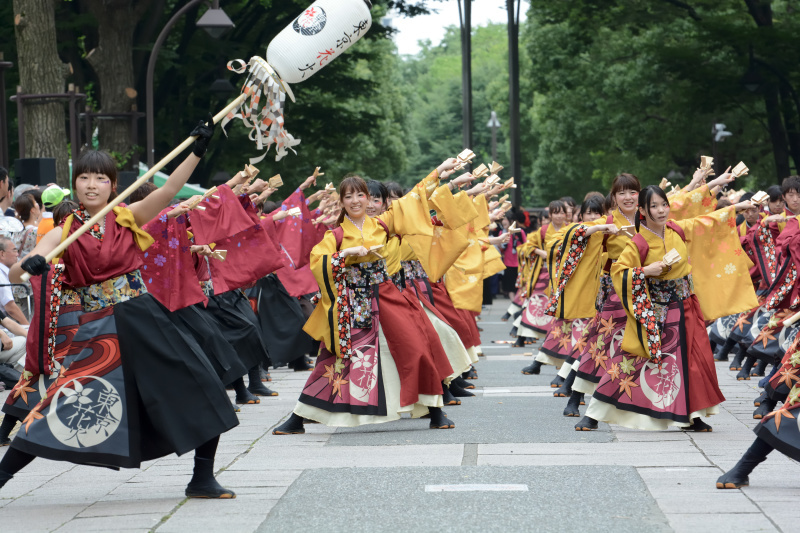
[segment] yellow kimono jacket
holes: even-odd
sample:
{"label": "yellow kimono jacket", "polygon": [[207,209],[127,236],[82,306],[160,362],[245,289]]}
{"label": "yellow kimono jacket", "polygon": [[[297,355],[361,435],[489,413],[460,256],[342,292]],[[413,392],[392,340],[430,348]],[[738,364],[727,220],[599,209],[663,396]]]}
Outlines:
{"label": "yellow kimono jacket", "polygon": [[683,190],[669,197],[670,209],[669,219],[673,220],[682,220],[713,212],[716,208],[717,202],[716,198],[712,195],[708,186],[705,184],[692,191],[687,191]]}
{"label": "yellow kimono jacket", "polygon": [[345,267],[358,263],[371,262],[379,259],[372,254],[362,257],[340,257],[339,251],[356,246],[372,247],[378,245],[387,245],[391,234],[402,235],[403,239],[420,258],[429,258],[434,233],[430,218],[430,206],[428,199],[438,184],[438,173],[434,171],[402,198],[394,202],[388,211],[378,216],[386,225],[388,232],[373,218],[365,217],[360,231],[346,216],[342,224],[343,236],[339,250],[333,232],[329,230],[320,242],[312,250],[310,256],[310,267],[320,287],[321,299],[303,329],[313,338],[324,342],[328,349],[335,352],[338,357],[348,357],[349,339],[349,324],[339,324],[339,318],[344,312],[339,306],[345,286]]}
{"label": "yellow kimono jacket", "polygon": [[730,206],[710,214],[675,222],[684,231],[686,242],[672,228],[666,227],[664,240],[647,230],[639,232],[650,247],[645,260],[642,264],[638,247],[630,241],[611,270],[614,289],[620,297],[628,317],[622,345],[622,349],[641,357],[660,356],[660,338],[652,314],[652,305],[647,283],[638,269],[661,260],[668,251],[676,249],[682,259],[669,270],[657,278],[662,280],[679,279],[693,273],[693,292],[697,297],[705,319],[710,320],[749,310],[758,305],[755,292],[748,273],[751,263],[738,244],[734,207]]}
{"label": "yellow kimono jacket", "polygon": [[477,215],[471,222],[458,230],[468,243],[467,247],[447,272],[444,279],[446,288],[456,308],[480,312],[482,303],[482,292],[480,288],[484,273],[484,253],[479,239],[482,231],[489,225],[488,208],[485,197],[481,195],[471,200],[474,204]]}

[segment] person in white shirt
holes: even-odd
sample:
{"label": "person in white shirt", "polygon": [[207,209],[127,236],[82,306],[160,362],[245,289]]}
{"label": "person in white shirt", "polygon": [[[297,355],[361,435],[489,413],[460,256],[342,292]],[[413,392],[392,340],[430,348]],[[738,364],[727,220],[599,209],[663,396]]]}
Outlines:
{"label": "person in white shirt", "polygon": [[7,237],[0,237],[0,304],[4,309],[6,314],[17,322],[22,325],[28,325],[29,323],[19,306],[15,303],[9,280],[9,267],[18,262],[18,253],[15,245],[13,241]]}

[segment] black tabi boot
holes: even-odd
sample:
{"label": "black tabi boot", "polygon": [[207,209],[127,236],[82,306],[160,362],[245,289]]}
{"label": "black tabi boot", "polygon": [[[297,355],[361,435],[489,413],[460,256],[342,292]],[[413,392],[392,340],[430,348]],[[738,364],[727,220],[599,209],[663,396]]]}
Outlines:
{"label": "black tabi boot", "polygon": [[761,404],[768,396],[766,391],[763,391],[753,402],[755,407],[759,407]]}
{"label": "black tabi boot", "polygon": [[572,393],[572,386],[577,374],[575,370],[571,370],[568,376],[562,385],[554,393],[554,397],[570,397]]}
{"label": "black tabi boot", "polygon": [[737,380],[750,380],[750,373],[753,367],[756,362],[756,357],[751,356],[747,356],[745,359],[740,371],[736,375]]}
{"label": "black tabi boot", "polygon": [[243,378],[239,378],[233,382],[232,386],[236,393],[235,399],[235,403],[240,405],[259,404],[260,400],[255,396],[251,394],[245,385]]}
{"label": "black tabi boot", "polygon": [[724,345],[721,346],[719,350],[714,356],[714,361],[728,361],[731,350],[736,346],[735,340],[731,339],[727,339]]}
{"label": "black tabi boot", "polygon": [[733,351],[734,357],[729,367],[730,371],[738,371],[742,369],[742,365],[745,355],[745,350],[738,344]]}
{"label": "black tabi boot", "polygon": [[526,337],[518,336],[513,346],[514,347],[521,348],[525,346],[525,343]]}
{"label": "black tabi boot", "polygon": [[273,430],[273,435],[282,435],[303,434],[305,433],[304,424],[304,419],[293,412],[288,419],[282,424]]}
{"label": "black tabi boot", "polygon": [[455,427],[455,425],[452,421],[447,418],[441,408],[431,407],[429,409],[430,419],[430,423],[429,427],[432,429],[450,429]]}
{"label": "black tabi boot", "polygon": [[563,412],[563,416],[570,417],[580,417],[579,406],[583,397],[583,393],[580,393],[576,391],[572,391],[566,407]]}
{"label": "black tabi boot", "polygon": [[766,368],[769,363],[764,359],[759,359],[755,367],[751,370],[750,375],[753,377],[764,377],[766,372]]}
{"label": "black tabi boot", "polygon": [[465,389],[469,390],[471,389],[475,389],[475,385],[470,383],[462,377],[459,377],[461,376],[455,378],[451,381],[453,381],[462,388]]}
{"label": "black tabi boot", "polygon": [[479,377],[473,365],[468,371],[467,371],[463,373],[461,377],[467,380],[475,380]]}
{"label": "black tabi boot", "polygon": [[448,386],[442,381],[443,397],[443,401],[444,405],[461,405],[461,401],[454,397],[450,391]]}
{"label": "black tabi boot", "polygon": [[8,446],[11,442],[9,435],[14,428],[16,424],[20,419],[12,415],[6,414],[5,413],[2,424],[0,426],[0,447]]}
{"label": "black tabi boot", "polygon": [[778,402],[772,398],[766,397],[761,402],[759,406],[754,410],[753,414],[753,418],[759,420],[763,418],[770,413],[775,410]]}
{"label": "black tabi boot", "polygon": [[518,328],[515,326],[514,325],[510,331],[509,336],[512,338],[517,338]]}
{"label": "black tabi boot", "polygon": [[564,384],[565,380],[565,379],[557,375],[556,376],[551,382],[550,385],[551,388],[559,388]]}
{"label": "black tabi boot", "polygon": [[598,422],[594,419],[587,416],[584,416],[580,422],[575,425],[575,431],[590,431],[598,429]]}
{"label": "black tabi boot", "polygon": [[305,356],[300,356],[289,363],[288,367],[292,369],[296,372],[307,371],[313,370],[314,367],[306,362]]}
{"label": "black tabi boot", "polygon": [[214,476],[214,457],[219,438],[217,437],[195,450],[193,477],[185,489],[185,495],[190,498],[217,499],[231,499],[236,498],[236,494],[231,490],[225,488],[218,483]]}
{"label": "black tabi boot", "polygon": [[726,473],[719,477],[716,483],[716,488],[721,489],[737,489],[745,486],[749,486],[749,474],[754,470],[757,465],[766,460],[767,456],[774,449],[770,444],[757,437],[753,444],[748,449],[734,467]]}
{"label": "black tabi boot", "polygon": [[475,394],[467,390],[462,387],[454,380],[452,380],[449,386],[450,391],[452,395],[458,398],[465,397],[474,397]]}
{"label": "black tabi boot", "polygon": [[254,395],[259,396],[278,396],[278,393],[265,386],[261,380],[260,368],[257,366],[248,371],[249,382],[248,391]]}
{"label": "black tabi boot", "polygon": [[272,380],[270,375],[268,371],[263,367],[259,366],[260,370],[260,380],[263,382],[271,382]]}
{"label": "black tabi boot", "polygon": [[501,321],[506,322],[511,318],[511,317],[510,313],[506,312],[500,319]]}
{"label": "black tabi boot", "polygon": [[691,425],[687,427],[681,429],[685,431],[702,432],[712,432],[713,430],[712,426],[709,425],[704,422],[698,417],[691,419]]}
{"label": "black tabi boot", "polygon": [[540,370],[542,366],[542,363],[535,360],[532,364],[522,369],[522,373],[526,375],[536,375],[540,374]]}

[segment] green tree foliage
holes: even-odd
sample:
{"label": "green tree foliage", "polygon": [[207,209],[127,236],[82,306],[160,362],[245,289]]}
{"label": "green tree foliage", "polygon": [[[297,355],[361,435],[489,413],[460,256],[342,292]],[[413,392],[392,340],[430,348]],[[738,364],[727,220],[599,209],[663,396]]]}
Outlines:
{"label": "green tree foliage", "polygon": [[[414,179],[436,167],[444,158],[461,152],[462,97],[460,31],[455,25],[446,29],[441,43],[435,46],[429,41],[422,43],[420,54],[405,59],[403,66],[403,79],[408,84],[407,95],[411,112],[410,117],[413,135],[409,153],[409,170],[407,178],[398,180],[409,186]],[[501,164],[508,161],[508,46],[506,24],[490,24],[473,29],[472,39],[473,105],[473,150],[477,155],[476,161],[491,163],[491,131],[487,126],[492,110],[496,111],[501,124],[498,134],[498,159]],[[527,84],[523,82],[523,95]]]}
{"label": "green tree foliage", "polygon": [[[731,0],[683,1],[605,0],[578,0],[570,3],[532,0],[523,39],[532,61],[531,79],[537,96],[528,111],[539,146],[530,173],[535,184],[557,195],[606,188],[617,172],[635,172],[645,183],[655,183],[670,172],[690,176],[701,154],[712,155],[712,123],[723,122],[734,135],[717,145],[716,154],[721,167],[744,160],[751,170],[750,186],[764,186],[786,176],[789,170],[789,157],[797,132],[797,109],[788,86],[800,87],[800,47],[796,46],[800,22],[791,2],[768,2]],[[751,47],[762,83],[757,92],[748,92],[741,80],[748,68]],[[770,27],[756,22],[752,9],[764,7],[771,3]],[[769,99],[774,96],[778,103],[775,119],[784,131],[776,133],[769,116]],[[792,170],[796,173],[800,158],[793,158]]]}

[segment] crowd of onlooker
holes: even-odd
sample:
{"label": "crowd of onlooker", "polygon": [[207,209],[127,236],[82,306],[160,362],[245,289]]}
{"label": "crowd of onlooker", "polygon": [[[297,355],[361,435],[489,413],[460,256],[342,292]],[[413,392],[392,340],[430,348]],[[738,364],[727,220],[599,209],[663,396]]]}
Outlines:
{"label": "crowd of onlooker", "polygon": [[40,238],[54,227],[51,209],[65,198],[70,192],[52,184],[43,189],[29,184],[22,184],[14,187],[5,168],[0,167],[0,236],[0,391],[17,381],[25,363],[27,330],[32,312],[31,303],[32,290],[30,284],[11,284],[8,275],[10,266],[31,252]]}

